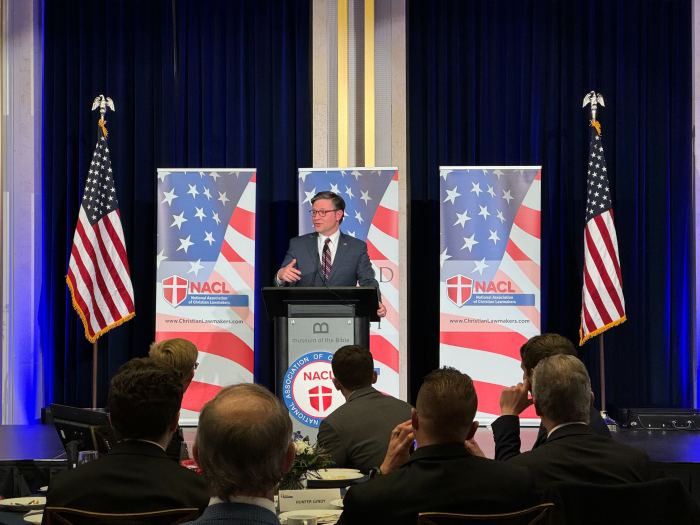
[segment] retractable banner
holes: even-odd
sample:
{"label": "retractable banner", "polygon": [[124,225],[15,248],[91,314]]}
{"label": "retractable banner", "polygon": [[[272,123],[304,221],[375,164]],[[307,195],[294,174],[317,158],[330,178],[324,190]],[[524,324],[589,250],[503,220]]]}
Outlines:
{"label": "retractable banner", "polygon": [[231,384],[253,381],[254,361],[254,292],[256,174],[254,169],[158,169],[158,226],[156,296],[156,341],[173,338],[184,338],[194,343],[199,351],[198,365],[194,378],[183,399],[180,423],[184,425],[196,424],[202,406],[223,387]]}
{"label": "retractable banner", "polygon": [[[452,366],[470,375],[474,381],[479,401],[478,417],[481,424],[489,423],[499,415],[499,397],[503,388],[522,381],[519,348],[531,337],[540,333],[540,269],[541,167],[476,167],[440,167],[441,233],[440,264],[440,362],[442,366]],[[523,415],[526,422],[534,423],[536,416],[531,406]]]}
{"label": "retractable banner", "polygon": [[[399,342],[400,313],[399,304],[400,269],[399,264],[398,213],[398,169],[394,167],[384,168],[343,168],[299,169],[299,235],[314,232],[310,214],[312,197],[319,191],[332,191],[343,197],[346,204],[345,216],[341,226],[341,232],[366,242],[370,259],[379,283],[383,303],[387,309],[387,314],[380,324],[371,322],[370,335],[370,349],[373,355],[378,378],[374,388],[399,398],[401,384],[406,384],[400,368],[401,360]],[[290,367],[289,375],[295,392],[307,392],[308,403],[297,398],[297,403],[304,414],[293,415],[308,426],[308,421],[315,421],[313,427],[345,401],[335,390],[331,380],[330,360],[333,353],[343,344],[329,344],[323,343],[312,353]],[[318,395],[324,395],[324,399],[319,400]],[[314,373],[303,373],[313,369]]]}

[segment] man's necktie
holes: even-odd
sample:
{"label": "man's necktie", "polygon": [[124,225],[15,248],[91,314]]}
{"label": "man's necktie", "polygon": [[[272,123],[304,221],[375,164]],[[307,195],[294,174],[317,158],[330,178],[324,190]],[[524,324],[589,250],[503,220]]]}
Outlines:
{"label": "man's necktie", "polygon": [[325,282],[329,279],[331,271],[331,254],[329,244],[331,239],[327,238],[325,241],[322,253],[321,270]]}

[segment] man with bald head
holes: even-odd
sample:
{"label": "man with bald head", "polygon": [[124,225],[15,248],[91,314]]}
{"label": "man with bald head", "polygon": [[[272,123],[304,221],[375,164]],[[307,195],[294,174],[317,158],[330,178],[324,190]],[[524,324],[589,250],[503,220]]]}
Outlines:
{"label": "man with bald head", "polygon": [[[474,420],[477,406],[477,397],[471,378],[455,369],[446,367],[432,372],[426,377],[420,389],[411,419],[397,426],[392,433],[387,454],[376,476],[367,483],[351,487],[344,500],[344,511],[339,523],[344,525],[373,523],[392,524],[415,524],[418,512],[437,511],[475,513],[492,513],[513,511],[531,506],[537,502],[532,481],[526,470],[509,464],[471,455],[465,448],[464,441],[474,436],[479,424]],[[414,439],[418,447],[413,454],[409,455]]]}
{"label": "man with bald head", "polygon": [[279,482],[292,466],[295,454],[294,446],[291,440],[292,425],[288,412],[278,399],[263,387],[252,384],[241,384],[223,388],[216,397],[205,405],[200,415],[198,430],[193,452],[207,482],[211,497],[209,505],[201,517],[192,523],[200,525],[219,523],[235,523],[239,525],[278,525],[273,499]]}

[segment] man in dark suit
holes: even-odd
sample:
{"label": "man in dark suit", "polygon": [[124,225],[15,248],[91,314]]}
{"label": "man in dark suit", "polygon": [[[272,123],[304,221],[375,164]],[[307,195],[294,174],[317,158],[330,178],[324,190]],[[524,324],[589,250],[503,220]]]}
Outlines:
{"label": "man in dark suit", "polygon": [[403,401],[381,393],[372,387],[377,379],[372,355],[367,348],[356,345],[350,345],[339,348],[334,354],[332,361],[333,383],[346,399],[346,403],[327,416],[319,427],[318,444],[333,457],[336,467],[355,468],[367,473],[372,467],[378,467],[384,458],[391,432],[398,424],[409,419],[411,415],[411,406]]}
{"label": "man in dark suit", "polygon": [[[379,291],[378,283],[368,255],[366,243],[343,233],[339,229],[344,217],[345,201],[334,192],[324,191],[318,193],[311,199],[312,207],[310,211],[315,232],[290,239],[290,244],[281,267],[276,274],[274,283],[278,286],[359,286],[374,286]],[[386,309],[380,299],[377,313],[380,318],[386,316]]]}
{"label": "man in dark suit", "polygon": [[[496,419],[491,425],[495,442],[495,460],[505,460],[513,457],[520,453],[520,426],[519,415],[533,402],[529,397],[532,372],[535,367],[542,359],[554,355],[562,354],[577,356],[577,350],[571,341],[557,333],[545,333],[531,338],[520,348],[521,360],[521,367],[523,371],[523,382],[503,390],[500,399],[501,416]],[[592,403],[589,409],[589,428],[595,433],[609,438],[611,433]],[[545,442],[547,432],[541,424],[533,450]]]}
{"label": "man in dark suit", "polygon": [[[477,513],[493,513],[514,511],[537,504],[533,481],[526,470],[509,464],[471,455],[465,448],[464,442],[473,436],[478,426],[474,419],[477,406],[477,397],[471,378],[452,368],[444,368],[432,372],[426,377],[420,389],[411,421],[399,425],[393,430],[388,452],[377,476],[366,483],[351,487],[344,498],[344,511],[339,522],[344,525],[374,523],[415,525],[419,512],[434,511]],[[408,456],[414,439],[418,445],[417,451]]]}
{"label": "man in dark suit", "polygon": [[177,427],[182,393],[182,381],[178,373],[170,366],[144,357],[126,362],[112,379],[108,396],[108,404],[111,422],[119,441],[108,454],[96,460],[60,474],[51,479],[47,495],[47,506],[67,507],[106,513],[143,512],[176,508],[195,507],[204,510],[208,501],[206,486],[200,476],[172,461],[165,453],[165,449]]}
{"label": "man in dark suit", "polygon": [[556,355],[543,360],[535,367],[532,377],[532,392],[535,407],[547,432],[546,441],[537,448],[513,457],[508,463],[528,467],[540,488],[545,488],[553,482],[582,482],[598,484],[617,484],[648,481],[650,474],[649,459],[644,452],[593,432],[588,423],[592,394],[589,376],[583,363],[572,355]]}
{"label": "man in dark suit", "polygon": [[209,505],[200,518],[190,523],[200,525],[212,525],[216,523],[230,523],[238,525],[278,525],[273,498],[280,480],[292,467],[295,456],[295,447],[291,440],[292,426],[288,411],[278,399],[263,387],[253,384],[241,384],[223,388],[216,397],[205,405],[200,415],[197,436],[193,451],[195,458],[202,469],[212,496]]}

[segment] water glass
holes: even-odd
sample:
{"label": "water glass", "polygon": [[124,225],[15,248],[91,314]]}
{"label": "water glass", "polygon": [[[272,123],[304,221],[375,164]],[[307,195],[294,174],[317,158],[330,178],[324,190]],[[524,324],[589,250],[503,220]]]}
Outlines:
{"label": "water glass", "polygon": [[78,466],[92,461],[98,459],[99,455],[97,450],[87,450],[78,452]]}

